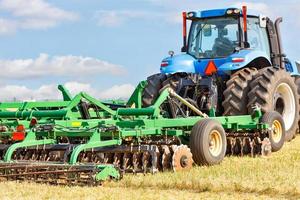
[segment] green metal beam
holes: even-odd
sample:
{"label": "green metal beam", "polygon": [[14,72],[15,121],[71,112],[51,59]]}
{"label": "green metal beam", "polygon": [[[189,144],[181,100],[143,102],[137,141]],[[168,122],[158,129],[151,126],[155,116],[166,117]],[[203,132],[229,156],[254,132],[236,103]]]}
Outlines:
{"label": "green metal beam", "polygon": [[140,108],[142,108],[142,93],[147,84],[147,81],[141,81],[138,85],[129,99],[126,105],[129,107]]}
{"label": "green metal beam", "polygon": [[11,145],[6,152],[4,157],[4,161],[7,162],[11,161],[12,156],[16,149],[26,147],[42,145],[53,144],[57,143],[56,142],[56,140],[50,139],[45,139],[37,140],[34,132],[30,131],[26,136],[26,137],[22,142],[16,143]]}
{"label": "green metal beam", "polygon": [[65,101],[71,101],[72,100],[72,96],[68,90],[62,85],[58,85],[58,89],[62,92],[64,102]]}
{"label": "green metal beam", "polygon": [[89,101],[89,102],[94,104],[101,108],[102,109],[110,114],[115,116],[116,115],[116,111],[113,110],[107,106],[103,104],[103,103],[96,99],[85,93],[81,93],[82,97]]}
{"label": "green metal beam", "polygon": [[19,118],[23,118],[21,119],[35,117],[39,118],[44,117],[60,118],[64,117],[67,113],[67,110],[62,109],[60,110],[51,110],[37,111],[33,110],[27,111],[15,111],[17,112],[9,111],[0,111],[0,118],[14,118],[12,119]]}
{"label": "green metal beam", "polygon": [[87,143],[79,145],[73,150],[71,155],[69,163],[72,164],[76,164],[77,162],[78,157],[80,153],[81,152],[88,149],[92,149],[92,148],[108,146],[119,145],[123,142],[122,141],[121,139],[116,139],[101,141],[101,137],[99,132],[97,131],[96,130],[92,136],[91,136],[89,141]]}
{"label": "green metal beam", "polygon": [[112,165],[98,165],[96,168],[100,170],[100,172],[96,174],[95,179],[97,181],[104,181],[110,178],[114,178],[114,179],[118,180],[122,177],[121,176],[118,170]]}

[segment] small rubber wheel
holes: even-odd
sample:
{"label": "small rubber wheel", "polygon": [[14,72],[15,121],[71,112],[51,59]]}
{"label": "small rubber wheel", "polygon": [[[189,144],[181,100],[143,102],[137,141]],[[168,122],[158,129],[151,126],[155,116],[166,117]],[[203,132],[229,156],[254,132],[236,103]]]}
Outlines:
{"label": "small rubber wheel", "polygon": [[270,142],[271,144],[272,152],[274,152],[279,151],[282,147],[284,143],[285,139],[285,125],[282,117],[278,112],[272,111],[270,112],[265,113],[261,119],[261,122],[269,125],[268,133]]}
{"label": "small rubber wheel", "polygon": [[191,150],[193,157],[194,162],[199,165],[212,165],[219,164],[224,158],[226,151],[226,135],[224,130],[222,126],[218,121],[211,119],[203,119],[196,123],[192,129],[190,139],[190,144]]}

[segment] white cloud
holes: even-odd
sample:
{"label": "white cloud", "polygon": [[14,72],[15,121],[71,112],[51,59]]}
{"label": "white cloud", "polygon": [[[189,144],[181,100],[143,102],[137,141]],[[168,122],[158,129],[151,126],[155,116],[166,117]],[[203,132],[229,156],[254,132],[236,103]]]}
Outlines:
{"label": "white cloud", "polygon": [[10,16],[6,18],[1,18],[0,21],[1,28],[0,29],[0,34],[8,34],[13,33],[20,29],[44,29],[56,26],[60,23],[66,21],[73,21],[78,19],[79,17],[77,14],[58,8],[50,4],[43,0],[0,0],[0,10],[8,12]]}
{"label": "white cloud", "polygon": [[96,20],[98,25],[100,26],[104,26],[113,27],[121,25],[126,22],[133,18],[148,19],[152,19],[158,17],[155,13],[151,12],[144,11],[124,10],[100,10],[95,13],[94,17]]}
{"label": "white cloud", "polygon": [[17,22],[13,20],[3,19],[5,18],[0,18],[0,34],[10,34],[15,32],[17,28]]}
{"label": "white cloud", "polygon": [[116,85],[108,89],[101,92],[100,93],[100,98],[105,99],[114,99],[123,98],[121,99],[127,98],[132,94],[135,88],[133,85],[129,84],[124,84],[122,85]]}
{"label": "white cloud", "polygon": [[30,89],[24,86],[16,85],[8,85],[4,86],[0,86],[0,97],[1,101],[11,101],[14,99],[19,100],[23,100],[48,99],[58,99],[59,97],[59,92],[54,85],[43,85],[37,89],[35,90]]}
{"label": "white cloud", "polygon": [[[47,100],[62,99],[62,96],[59,90],[57,89],[57,85],[51,84],[47,85],[43,85],[36,89],[31,89],[25,86],[16,85],[12,85],[0,86],[0,97],[1,101],[10,101],[15,100],[20,101],[24,101]],[[90,84],[86,83],[74,82],[68,82],[63,85],[70,91],[70,93],[74,96],[80,92],[85,92],[94,97],[100,99],[120,99],[118,98],[124,99],[129,98],[133,91],[135,87],[130,84],[116,85],[109,88],[107,90],[101,91],[99,89],[93,88]]]}
{"label": "white cloud", "polygon": [[261,14],[265,15],[269,17],[273,17],[274,15],[274,14],[271,9],[267,4],[263,3],[246,2],[235,2],[233,6],[238,8],[242,8],[242,6],[246,5],[248,10],[250,10],[252,14],[253,13],[257,15]]}
{"label": "white cloud", "polygon": [[90,95],[97,97],[99,97],[99,92],[89,84],[87,83],[79,83],[81,82],[71,81],[73,82],[68,82],[63,85],[69,90],[72,95],[75,95],[81,92],[85,92],[89,94]]}
{"label": "white cloud", "polygon": [[94,18],[96,19],[98,27],[99,26],[112,27],[116,27],[128,22],[131,20],[135,21],[138,20],[143,20],[156,21],[168,23],[173,24],[181,23],[182,21],[181,12],[172,11],[168,12],[154,12],[156,11],[150,12],[146,11],[126,10],[100,10],[95,13]]}
{"label": "white cloud", "polygon": [[79,77],[96,74],[105,74],[118,75],[126,73],[124,67],[114,64],[95,58],[69,55],[65,56],[57,56],[51,57],[47,54],[41,54],[35,59],[24,59],[4,60],[0,60],[0,68],[4,73],[0,73],[0,78],[13,79],[11,78],[20,79],[37,78],[51,75],[52,76],[72,76]]}
{"label": "white cloud", "polygon": [[41,18],[62,20],[73,20],[77,18],[77,15],[71,12],[69,12],[53,6],[43,0],[25,0],[27,1],[21,0],[3,0],[1,1],[0,2],[0,8],[9,11],[15,16],[19,17],[34,18]]}

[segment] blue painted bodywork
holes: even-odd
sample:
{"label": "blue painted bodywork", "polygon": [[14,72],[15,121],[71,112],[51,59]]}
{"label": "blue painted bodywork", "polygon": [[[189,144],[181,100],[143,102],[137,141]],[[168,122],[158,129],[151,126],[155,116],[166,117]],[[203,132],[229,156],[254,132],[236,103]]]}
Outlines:
{"label": "blue painted bodywork", "polygon": [[[252,61],[257,58],[261,57],[267,60],[271,66],[271,61],[266,53],[249,49],[245,49],[238,52],[234,53],[229,56],[224,58],[204,59],[197,59],[192,56],[188,54],[183,54],[177,55],[170,57],[165,58],[162,62],[167,62],[169,66],[161,67],[161,73],[167,74],[171,74],[179,72],[193,73],[197,73],[203,76],[205,75],[205,70],[210,60],[214,62],[217,68],[217,74],[222,75],[226,74],[230,75],[232,71],[242,68],[247,65]],[[242,62],[235,63],[231,61],[234,58],[242,58],[245,60]]]}
{"label": "blue painted bodywork", "polygon": [[300,76],[300,75],[296,62],[293,61],[292,63],[291,61],[287,59],[285,62],[285,69],[289,72],[290,72],[292,76]]}
{"label": "blue painted bodywork", "polygon": [[[226,15],[227,10],[230,9],[239,9],[237,8],[227,8],[223,9],[216,9],[200,11],[194,11],[190,13],[193,13],[193,17],[196,18],[205,18],[214,17],[218,17]],[[242,14],[242,11],[240,11],[240,14]]]}

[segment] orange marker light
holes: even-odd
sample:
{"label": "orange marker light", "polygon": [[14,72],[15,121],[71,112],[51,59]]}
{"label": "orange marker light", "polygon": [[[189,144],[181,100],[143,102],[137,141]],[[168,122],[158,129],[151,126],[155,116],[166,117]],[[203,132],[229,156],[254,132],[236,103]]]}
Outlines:
{"label": "orange marker light", "polygon": [[15,141],[21,141],[25,139],[25,133],[23,132],[13,132],[12,136],[12,140]]}
{"label": "orange marker light", "polygon": [[17,124],[16,131],[12,133],[12,140],[16,141],[20,141],[25,139],[25,134],[26,130],[24,125],[20,124],[18,126]]}

